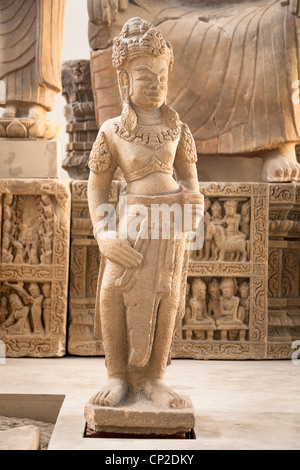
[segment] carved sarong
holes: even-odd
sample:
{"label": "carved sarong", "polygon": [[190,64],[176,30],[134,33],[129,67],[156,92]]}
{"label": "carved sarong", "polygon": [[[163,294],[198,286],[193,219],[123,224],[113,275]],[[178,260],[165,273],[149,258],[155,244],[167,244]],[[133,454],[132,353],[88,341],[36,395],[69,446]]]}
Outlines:
{"label": "carved sarong", "polygon": [[[123,301],[126,311],[126,320],[128,347],[129,352],[128,365],[135,368],[145,367],[150,360],[155,334],[156,322],[162,300],[169,299],[175,328],[177,319],[181,319],[184,314],[185,293],[188,259],[188,253],[185,249],[186,245],[185,235],[174,222],[171,217],[169,226],[167,219],[159,219],[152,217],[151,206],[165,204],[169,206],[176,204],[181,206],[183,202],[182,193],[159,196],[138,196],[128,195],[127,200],[127,205],[123,214],[120,219],[119,232],[124,232],[137,217],[136,212],[137,207],[141,205],[146,209],[139,217],[139,229],[136,241],[129,237],[132,241],[132,246],[143,255],[143,260],[137,268],[131,269],[125,269],[123,275],[115,280],[115,286],[121,290],[123,295]],[[100,271],[97,296],[95,330],[98,337],[100,332],[100,308],[101,282],[105,265]],[[164,231],[166,227],[163,222],[167,222],[168,229]]]}

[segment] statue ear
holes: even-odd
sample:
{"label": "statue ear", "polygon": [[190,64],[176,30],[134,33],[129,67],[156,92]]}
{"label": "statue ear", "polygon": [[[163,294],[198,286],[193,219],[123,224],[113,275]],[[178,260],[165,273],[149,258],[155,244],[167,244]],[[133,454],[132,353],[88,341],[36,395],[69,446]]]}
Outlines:
{"label": "statue ear", "polygon": [[124,102],[128,103],[129,101],[129,91],[130,83],[129,76],[127,72],[123,70],[122,70],[118,72],[118,80],[121,97],[123,104]]}

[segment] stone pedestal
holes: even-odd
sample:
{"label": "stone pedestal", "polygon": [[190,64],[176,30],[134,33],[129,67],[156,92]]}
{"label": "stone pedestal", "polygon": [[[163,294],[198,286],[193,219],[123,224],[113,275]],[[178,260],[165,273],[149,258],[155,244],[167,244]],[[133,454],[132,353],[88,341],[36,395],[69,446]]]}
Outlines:
{"label": "stone pedestal", "polygon": [[66,350],[66,338],[68,287],[70,220],[70,193],[69,182],[43,179],[0,179],[1,258],[0,283],[0,339],[5,342],[7,357],[48,357],[64,355]]}
{"label": "stone pedestal", "polygon": [[149,435],[153,434],[160,435],[173,435],[179,433],[185,433],[191,431],[195,425],[195,415],[194,408],[189,400],[188,405],[185,409],[173,409],[160,407],[156,404],[145,399],[143,400],[130,397],[124,404],[117,407],[102,407],[89,404],[86,405],[84,414],[88,428],[97,432],[117,433],[126,434],[136,434]]}
{"label": "stone pedestal", "polygon": [[0,139],[0,173],[2,178],[59,178],[61,175],[61,152],[59,144],[53,141],[49,142],[44,141],[24,140],[14,140]]}

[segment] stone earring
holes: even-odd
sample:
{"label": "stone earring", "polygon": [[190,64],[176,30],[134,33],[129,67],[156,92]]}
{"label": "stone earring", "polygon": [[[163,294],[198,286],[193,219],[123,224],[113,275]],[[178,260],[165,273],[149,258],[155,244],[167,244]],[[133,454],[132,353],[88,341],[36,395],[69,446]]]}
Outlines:
{"label": "stone earring", "polygon": [[129,87],[127,85],[126,87],[125,94],[125,98],[123,102],[123,105],[121,117],[121,121],[122,125],[126,131],[131,132],[133,132],[136,127],[137,123],[137,116],[130,103],[129,91]]}

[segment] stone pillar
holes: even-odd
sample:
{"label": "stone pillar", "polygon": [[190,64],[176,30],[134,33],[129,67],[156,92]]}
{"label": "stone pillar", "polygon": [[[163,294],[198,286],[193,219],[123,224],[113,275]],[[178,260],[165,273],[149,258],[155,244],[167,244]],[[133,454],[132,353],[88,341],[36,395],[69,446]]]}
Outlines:
{"label": "stone pillar", "polygon": [[69,142],[66,148],[66,156],[63,162],[63,167],[68,173],[71,178],[75,180],[87,180],[89,175],[88,162],[89,155],[98,132],[98,127],[96,122],[93,93],[91,84],[90,63],[88,60],[75,60],[64,62],[62,70],[63,95],[68,103],[65,107],[65,115],[67,122],[66,132],[69,134]]}

